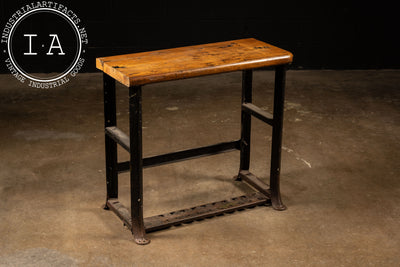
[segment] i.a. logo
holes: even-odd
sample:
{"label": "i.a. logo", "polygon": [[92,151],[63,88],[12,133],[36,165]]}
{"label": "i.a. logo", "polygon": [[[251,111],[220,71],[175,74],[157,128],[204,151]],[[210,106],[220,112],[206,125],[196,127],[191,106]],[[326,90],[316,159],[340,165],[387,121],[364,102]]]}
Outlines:
{"label": "i.a. logo", "polygon": [[[52,50],[54,48],[58,48],[62,52],[57,55],[65,55],[65,53],[63,51],[57,34],[49,34],[50,37],[53,37],[49,50],[46,54],[47,55],[53,55]],[[32,37],[36,37],[38,35],[34,34],[24,34],[24,36],[29,38],[29,52],[24,53],[24,55],[37,55],[37,53],[36,52],[32,52]],[[57,45],[53,45],[56,40]]]}
{"label": "i.a. logo", "polygon": [[85,60],[81,55],[86,52],[84,46],[88,44],[87,34],[85,28],[81,26],[79,17],[71,10],[64,5],[49,1],[41,1],[29,4],[22,7],[13,14],[7,22],[3,30],[1,38],[1,43],[5,46],[3,51],[8,56],[5,61],[7,67],[16,78],[23,83],[27,83],[29,86],[39,88],[51,88],[62,85],[69,81],[69,77],[74,77],[82,67]]}

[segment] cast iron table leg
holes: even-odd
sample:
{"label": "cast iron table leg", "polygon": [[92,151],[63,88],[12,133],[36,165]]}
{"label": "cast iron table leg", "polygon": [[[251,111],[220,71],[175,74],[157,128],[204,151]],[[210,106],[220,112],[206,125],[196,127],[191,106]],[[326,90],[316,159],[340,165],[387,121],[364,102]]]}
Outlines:
{"label": "cast iron table leg", "polygon": [[[105,135],[105,146],[106,168],[106,180],[107,190],[106,203],[104,207],[106,209],[108,209],[107,200],[111,198],[118,198],[118,184],[117,161],[117,143],[113,140],[107,135]],[[104,73],[103,76],[103,82],[104,104],[104,111],[105,127],[116,126],[116,105],[115,84],[115,80],[111,77]]]}
{"label": "cast iron table leg", "polygon": [[129,106],[130,150],[130,172],[131,194],[131,208],[132,228],[132,232],[135,242],[142,245],[148,244],[150,240],[146,238],[146,234],[143,219],[143,169],[142,146],[142,125],[141,86],[134,86],[129,88]]}
{"label": "cast iron table leg", "polygon": [[273,115],[273,128],[272,139],[271,158],[270,177],[270,181],[271,199],[272,205],[275,210],[285,210],[286,206],[282,203],[280,191],[280,179],[281,157],[282,134],[283,122],[284,101],[285,87],[285,83],[286,65],[277,66],[275,72],[274,104]]}
{"label": "cast iron table leg", "polygon": [[[251,115],[243,110],[241,112],[241,131],[240,154],[240,168],[239,172],[243,170],[249,170],[250,160],[250,149],[251,127]],[[247,103],[252,103],[252,70],[244,70],[242,73],[242,104]]]}

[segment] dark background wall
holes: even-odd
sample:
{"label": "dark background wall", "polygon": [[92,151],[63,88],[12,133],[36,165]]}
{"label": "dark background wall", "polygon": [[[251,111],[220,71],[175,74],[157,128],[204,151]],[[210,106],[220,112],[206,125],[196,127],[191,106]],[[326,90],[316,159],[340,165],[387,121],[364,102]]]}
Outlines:
{"label": "dark background wall", "polygon": [[[381,1],[372,3],[364,1],[348,1],[343,3],[335,1],[257,1],[253,0],[241,1],[169,1],[165,0],[151,1],[102,0],[92,1],[74,1],[54,1],[64,4],[79,16],[88,33],[89,44],[85,57],[86,61],[83,71],[95,71],[94,57],[144,51],[235,39],[253,37],[291,51],[295,55],[293,68],[316,69],[342,69],[399,68],[400,64],[398,19],[395,5]],[[6,21],[20,7],[33,1],[0,1],[0,25],[2,30]],[[0,71],[5,74],[9,71],[0,63]],[[38,72],[42,69],[38,65]]]}

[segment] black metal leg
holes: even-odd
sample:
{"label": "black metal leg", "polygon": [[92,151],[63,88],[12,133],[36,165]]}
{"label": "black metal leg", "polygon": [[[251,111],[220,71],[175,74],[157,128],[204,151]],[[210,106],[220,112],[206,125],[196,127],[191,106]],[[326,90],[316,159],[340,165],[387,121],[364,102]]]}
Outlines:
{"label": "black metal leg", "polygon": [[[250,160],[250,149],[251,127],[251,115],[242,110],[241,115],[241,131],[240,154],[240,168],[239,172],[243,170],[249,170]],[[247,103],[252,103],[252,70],[244,70],[242,74],[242,104]]]}
{"label": "black metal leg", "polygon": [[280,191],[280,179],[281,157],[282,134],[283,120],[284,102],[285,86],[285,82],[286,66],[277,66],[275,72],[274,104],[273,119],[273,126],[272,141],[271,156],[270,179],[271,200],[273,208],[276,210],[285,210],[286,206],[282,203]]}
{"label": "black metal leg", "polygon": [[147,244],[151,241],[146,238],[146,234],[143,219],[143,169],[142,146],[142,124],[141,87],[139,86],[129,87],[129,106],[130,150],[130,168],[131,198],[132,233],[136,243],[142,245]]}
{"label": "black metal leg", "polygon": [[[107,199],[114,198],[118,198],[118,184],[117,161],[117,143],[108,136],[106,134],[105,139],[105,146],[106,168]],[[115,80],[106,74],[104,72],[103,77],[104,106],[104,111],[105,127],[116,126],[116,105],[115,84]],[[108,209],[107,203],[103,208]]]}

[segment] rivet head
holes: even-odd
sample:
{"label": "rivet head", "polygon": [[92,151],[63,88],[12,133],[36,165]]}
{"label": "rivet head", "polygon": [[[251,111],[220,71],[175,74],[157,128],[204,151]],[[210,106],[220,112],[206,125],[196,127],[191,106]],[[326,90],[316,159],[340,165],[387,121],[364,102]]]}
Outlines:
{"label": "rivet head", "polygon": [[139,202],[142,200],[139,198],[138,201]]}

